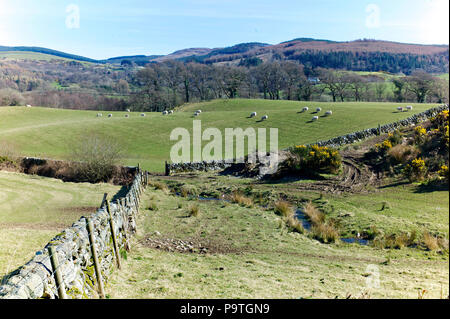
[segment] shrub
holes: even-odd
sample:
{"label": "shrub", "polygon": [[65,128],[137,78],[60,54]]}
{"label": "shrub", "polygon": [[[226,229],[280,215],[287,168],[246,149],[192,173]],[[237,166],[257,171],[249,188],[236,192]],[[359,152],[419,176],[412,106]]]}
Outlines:
{"label": "shrub", "polygon": [[384,140],[381,144],[379,143],[375,145],[375,148],[377,152],[385,153],[386,152],[392,148],[392,143],[391,141],[387,139],[388,140]]}
{"label": "shrub", "polygon": [[439,176],[443,178],[448,184],[449,181],[449,169],[447,165],[443,165],[438,172]]}
{"label": "shrub", "polygon": [[111,178],[118,163],[121,157],[121,147],[113,140],[109,138],[90,134],[80,139],[79,143],[74,147],[71,157],[77,162],[76,167],[76,173],[80,180],[93,183],[106,182]]}
{"label": "shrub", "polygon": [[441,142],[447,149],[448,151],[449,145],[449,112],[448,110],[444,110],[435,117],[431,119],[432,127],[436,130],[434,130],[439,136],[440,134]]}
{"label": "shrub", "polygon": [[401,142],[403,135],[399,130],[395,130],[394,132],[388,133],[388,138],[386,139],[390,141],[392,146],[398,145]]}
{"label": "shrub", "polygon": [[427,133],[426,129],[420,126],[416,126],[414,129],[414,139],[416,144],[421,145],[425,143],[427,135]]}
{"label": "shrub", "polygon": [[21,93],[18,91],[8,88],[3,88],[5,89],[0,89],[0,105],[3,106],[18,106],[23,105],[25,104],[25,100]]}
{"label": "shrub", "polygon": [[399,144],[395,146],[388,150],[388,154],[392,160],[393,159],[396,163],[401,163],[403,164],[409,161],[411,161],[411,158],[417,156],[417,151],[415,147],[409,145],[405,145]]}
{"label": "shrub", "polygon": [[325,146],[323,147],[316,145],[309,146],[301,145],[290,149],[290,153],[291,155],[286,163],[291,170],[295,172],[308,173],[308,172],[319,173],[330,173],[334,174],[338,172],[341,166],[342,162],[341,156],[337,150]]}

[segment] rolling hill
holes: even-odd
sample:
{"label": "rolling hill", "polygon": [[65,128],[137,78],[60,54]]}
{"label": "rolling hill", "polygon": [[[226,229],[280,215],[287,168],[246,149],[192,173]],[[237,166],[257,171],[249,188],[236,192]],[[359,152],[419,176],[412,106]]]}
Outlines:
{"label": "rolling hill", "polygon": [[265,43],[254,42],[237,44],[229,47],[219,48],[192,48],[179,50],[167,55],[142,55],[115,57],[102,60],[97,60],[50,49],[38,47],[12,47],[0,46],[0,52],[35,52],[57,57],[86,62],[119,64],[126,60],[142,65],[153,62],[160,62],[170,60],[190,61],[210,64],[225,63],[238,65],[243,59],[256,58],[262,61],[275,60],[294,60],[306,65],[313,67],[338,68],[350,70],[367,71],[409,72],[418,68],[424,69],[432,73],[448,73],[449,53],[449,45],[430,45],[412,44],[373,40],[360,40],[341,42],[308,38],[298,38],[273,45]]}
{"label": "rolling hill", "polygon": [[[130,166],[140,163],[146,170],[163,172],[165,161],[170,159],[170,149],[177,141],[170,141],[170,132],[176,128],[185,128],[192,132],[194,110],[200,109],[204,111],[197,119],[201,120],[203,129],[211,127],[217,128],[223,133],[226,128],[279,128],[279,149],[295,145],[310,143],[330,138],[362,129],[375,127],[379,124],[385,124],[407,117],[435,106],[428,104],[414,104],[414,111],[401,113],[396,112],[397,104],[383,103],[328,103],[258,100],[235,99],[237,100],[215,100],[210,102],[190,104],[169,116],[164,116],[159,113],[147,113],[147,117],[142,117],[137,113],[131,113],[129,118],[125,117],[126,112],[111,112],[113,118],[96,118],[97,111],[81,111],[43,108],[7,107],[0,108],[0,140],[8,141],[17,147],[18,151],[25,156],[33,156],[60,159],[70,158],[71,151],[82,136],[94,134],[106,135],[115,140],[126,150],[123,163]],[[324,112],[329,109],[333,111],[333,117],[321,117],[318,122],[310,123],[312,116],[311,111],[304,114],[297,113],[306,105],[312,110],[319,105]],[[269,121],[259,122],[260,116],[265,114],[269,115]],[[248,118],[251,112],[256,112],[260,115],[255,119]]]}

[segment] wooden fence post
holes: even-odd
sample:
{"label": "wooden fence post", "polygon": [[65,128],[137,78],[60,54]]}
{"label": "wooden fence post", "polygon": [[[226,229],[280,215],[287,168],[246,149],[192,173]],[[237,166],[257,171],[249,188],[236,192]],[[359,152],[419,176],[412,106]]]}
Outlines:
{"label": "wooden fence post", "polygon": [[59,299],[66,299],[65,288],[64,282],[59,268],[59,264],[57,256],[53,246],[49,246],[48,249],[49,254],[50,258],[56,285],[57,286],[58,294]]}
{"label": "wooden fence post", "polygon": [[94,265],[96,275],[98,283],[99,295],[101,299],[104,299],[105,297],[103,282],[102,276],[97,254],[95,247],[95,240],[93,230],[93,226],[92,221],[88,218],[86,218],[87,227],[88,231],[89,238]]}
{"label": "wooden fence post", "polygon": [[110,207],[110,204],[108,200],[106,198],[106,203],[107,211],[109,215],[109,219],[111,231],[111,235],[112,237],[114,250],[116,257],[117,265],[120,270],[121,268],[121,266],[120,255],[117,243],[115,230],[115,226],[113,218]]}
{"label": "wooden fence post", "polygon": [[165,161],[165,176],[170,176],[170,171],[169,166],[167,161]]}
{"label": "wooden fence post", "polygon": [[104,193],[103,199],[101,203],[100,208],[102,208],[105,203],[106,200],[108,195],[107,193]]}

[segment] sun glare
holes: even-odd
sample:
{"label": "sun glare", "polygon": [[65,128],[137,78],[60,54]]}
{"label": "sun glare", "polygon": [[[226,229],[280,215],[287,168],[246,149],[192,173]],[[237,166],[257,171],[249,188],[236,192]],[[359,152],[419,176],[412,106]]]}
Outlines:
{"label": "sun glare", "polygon": [[426,12],[420,24],[420,37],[422,42],[426,44],[449,44],[449,4],[448,0],[429,0],[426,5],[429,8]]}

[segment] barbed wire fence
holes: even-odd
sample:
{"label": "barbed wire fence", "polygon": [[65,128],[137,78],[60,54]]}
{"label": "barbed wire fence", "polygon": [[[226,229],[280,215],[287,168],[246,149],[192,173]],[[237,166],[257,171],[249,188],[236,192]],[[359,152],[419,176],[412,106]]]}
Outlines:
{"label": "barbed wire fence", "polygon": [[99,209],[89,217],[82,217],[70,227],[54,238],[27,263],[23,266],[3,277],[0,287],[0,299],[46,299],[89,298],[93,297],[106,298],[104,283],[112,273],[114,268],[120,269],[122,250],[130,251],[130,238],[136,231],[136,220],[139,209],[141,196],[149,180],[149,172],[141,170],[139,165],[136,169],[135,177],[126,194],[110,202],[105,193]]}

